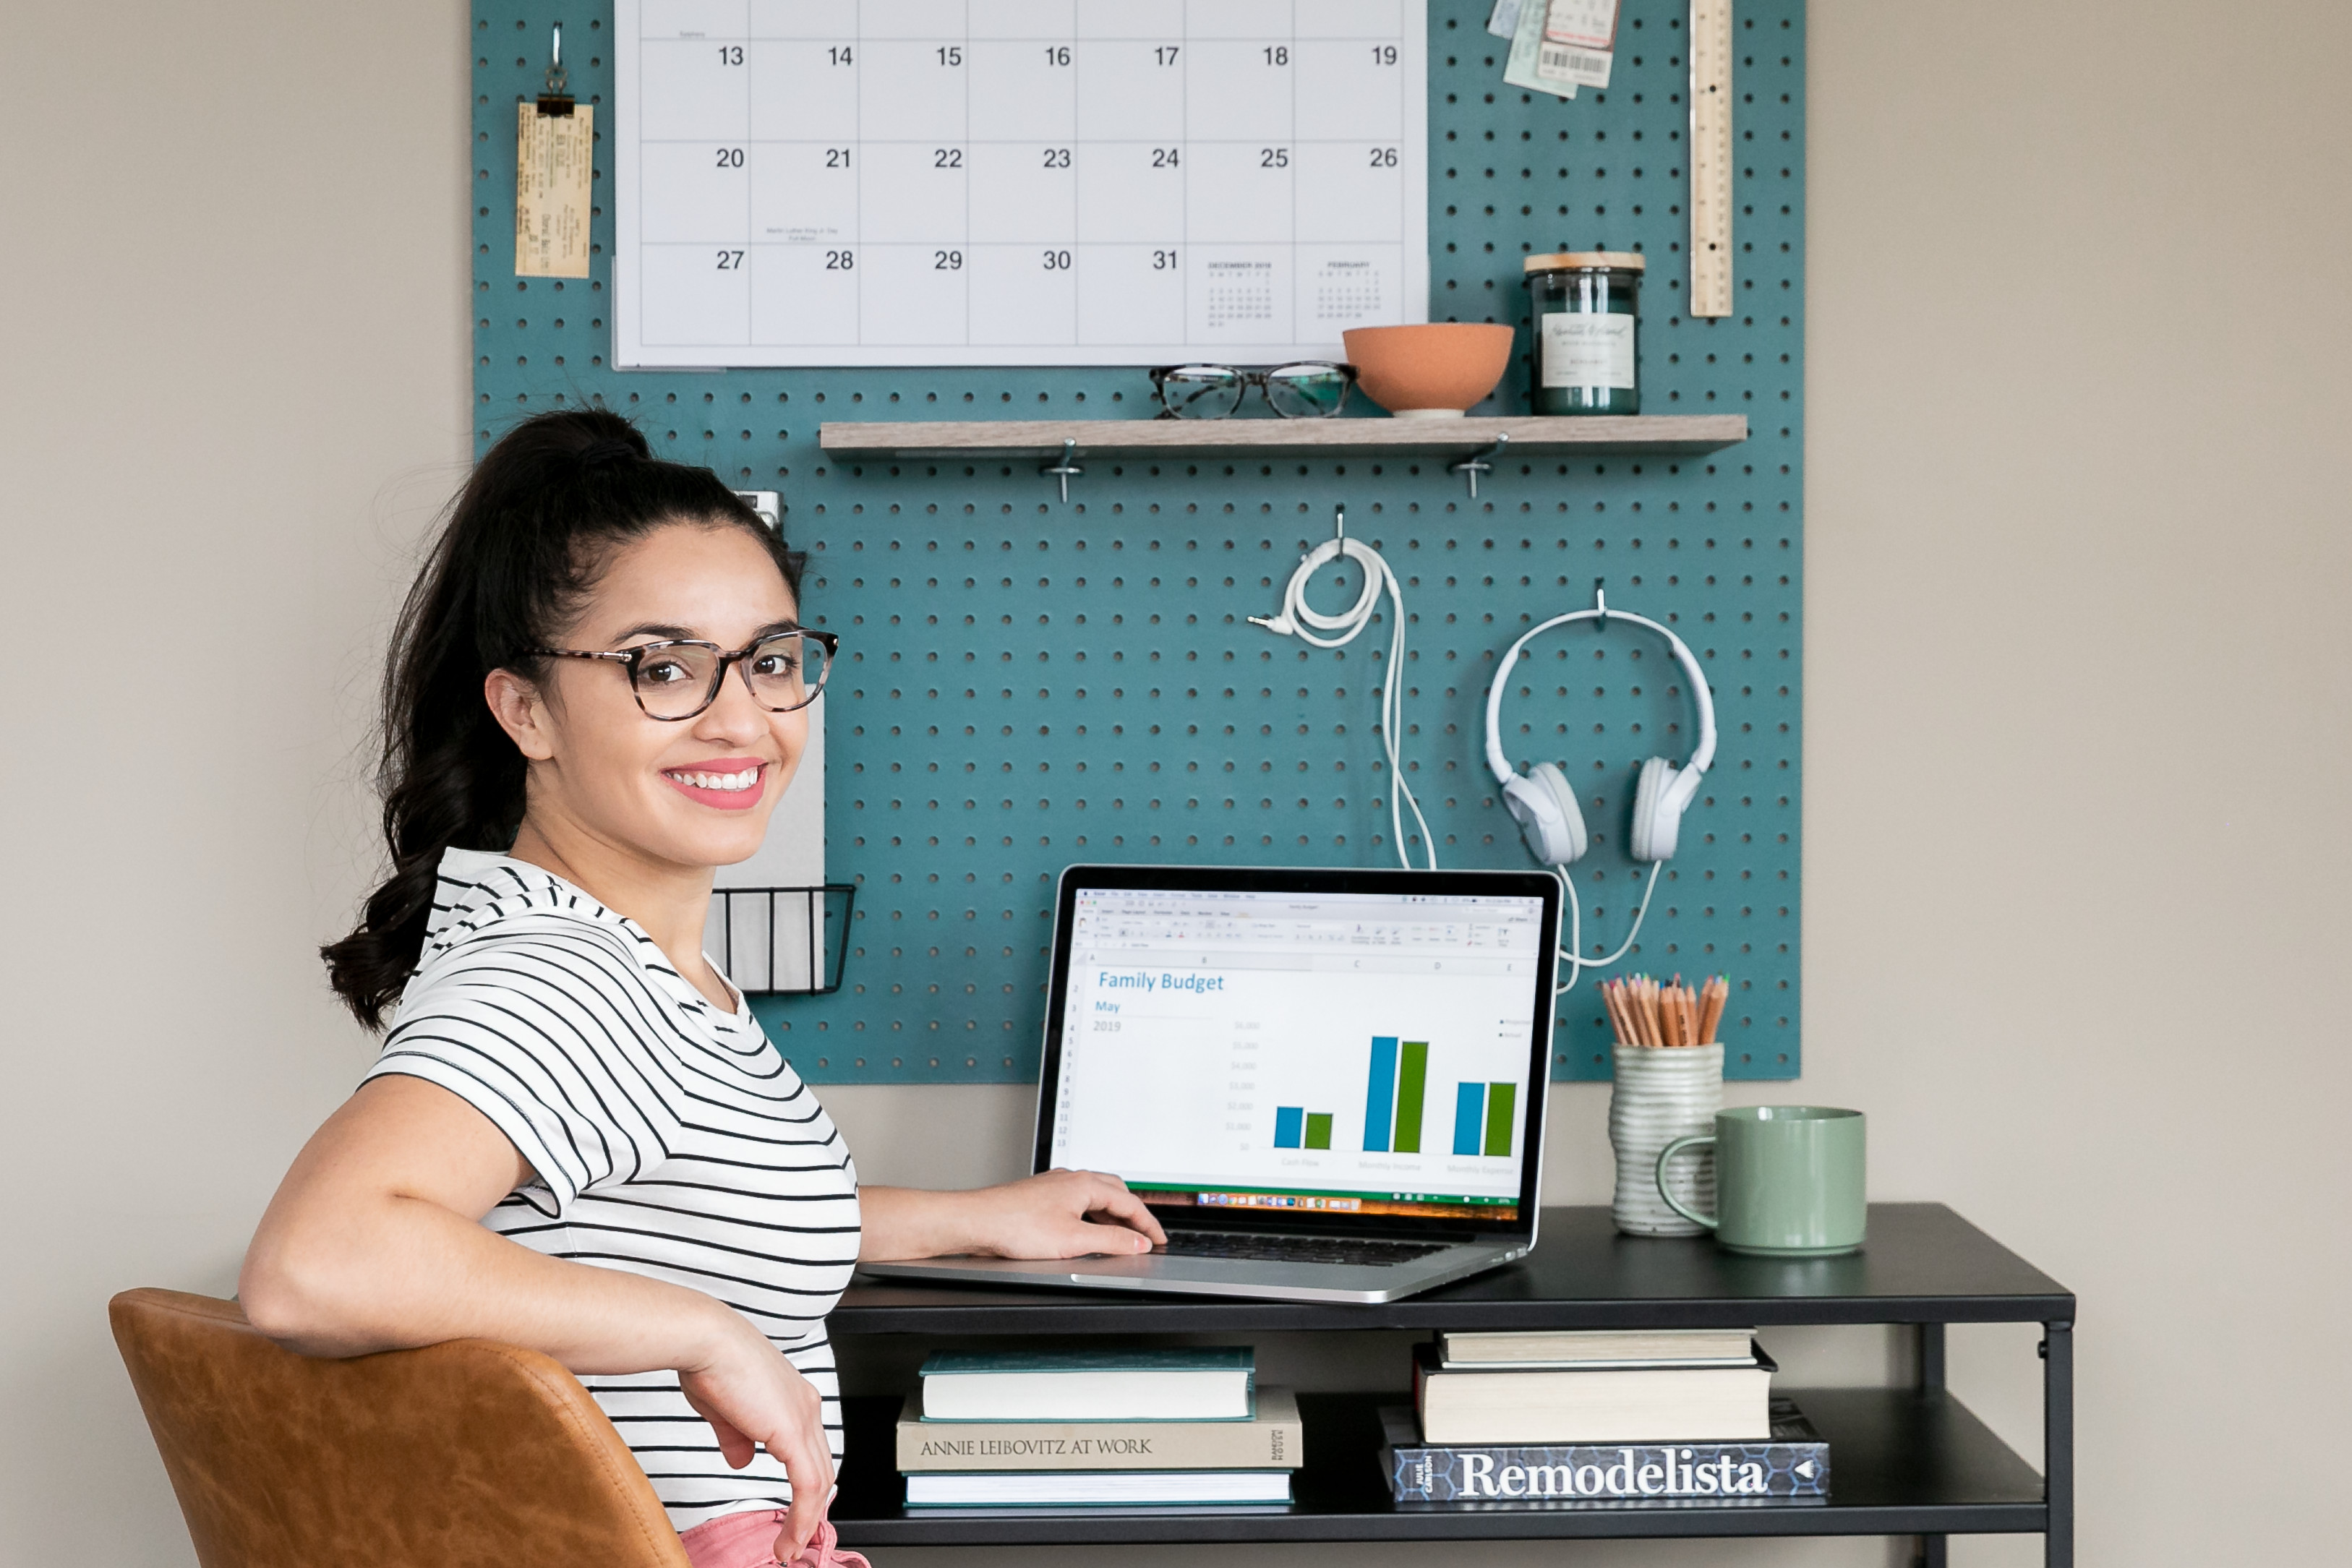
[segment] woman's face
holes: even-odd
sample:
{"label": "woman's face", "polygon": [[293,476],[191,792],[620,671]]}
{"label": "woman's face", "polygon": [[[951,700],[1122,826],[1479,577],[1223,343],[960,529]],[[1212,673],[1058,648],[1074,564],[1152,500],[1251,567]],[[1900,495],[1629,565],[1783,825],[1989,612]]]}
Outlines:
{"label": "woman's face", "polygon": [[[503,671],[491,675],[488,695],[494,710],[530,761],[528,818],[545,838],[583,832],[611,849],[669,865],[706,868],[743,861],[757,851],[807,742],[809,709],[773,713],[755,703],[736,664],[730,667],[715,702],[691,720],[661,723],[640,711],[625,666],[607,661],[557,659],[539,689]],[[682,523],[664,528],[616,551],[576,622],[554,645],[572,650],[618,650],[665,639],[697,639],[732,652],[797,621],[798,606],[769,553],[740,528]]]}

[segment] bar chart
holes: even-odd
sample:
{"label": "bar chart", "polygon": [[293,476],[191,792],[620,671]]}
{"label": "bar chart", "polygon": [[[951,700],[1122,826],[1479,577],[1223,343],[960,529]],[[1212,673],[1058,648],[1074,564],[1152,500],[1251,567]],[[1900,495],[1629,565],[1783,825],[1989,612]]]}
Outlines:
{"label": "bar chart", "polygon": [[1363,1149],[1368,1153],[1417,1154],[1421,1152],[1429,1047],[1426,1041],[1402,1040],[1396,1036],[1374,1036],[1370,1043]]}
{"label": "bar chart", "polygon": [[1278,1149],[1329,1150],[1334,1114],[1325,1112],[1310,1112],[1302,1107],[1278,1106],[1276,1111],[1273,1145]]}
{"label": "bar chart", "polygon": [[1456,1156],[1508,1157],[1512,1152],[1517,1085],[1513,1082],[1460,1082],[1457,1087],[1452,1152]]}

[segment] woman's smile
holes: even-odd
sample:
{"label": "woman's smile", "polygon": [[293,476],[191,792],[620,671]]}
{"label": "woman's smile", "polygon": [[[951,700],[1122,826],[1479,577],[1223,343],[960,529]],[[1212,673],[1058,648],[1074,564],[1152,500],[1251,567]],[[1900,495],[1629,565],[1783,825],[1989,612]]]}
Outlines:
{"label": "woman's smile", "polygon": [[662,777],[683,795],[704,805],[725,810],[746,810],[760,803],[768,764],[760,758],[739,757],[711,759],[690,767],[662,769]]}

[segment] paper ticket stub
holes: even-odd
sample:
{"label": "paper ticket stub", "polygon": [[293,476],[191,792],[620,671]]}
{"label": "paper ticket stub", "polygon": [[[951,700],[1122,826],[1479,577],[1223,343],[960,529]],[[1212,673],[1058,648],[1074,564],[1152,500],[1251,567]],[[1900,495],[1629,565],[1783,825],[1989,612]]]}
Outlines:
{"label": "paper ticket stub", "polygon": [[1547,47],[1546,35],[1548,10],[1545,0],[1523,0],[1504,74],[1506,84],[1569,99],[1576,97],[1577,84],[1564,74],[1548,74],[1541,69],[1543,53]]}
{"label": "paper ticket stub", "polygon": [[1522,7],[1522,0],[1495,0],[1486,26],[1488,33],[1498,37],[1515,38]]}
{"label": "paper ticket stub", "polygon": [[589,276],[593,108],[582,103],[567,114],[542,114],[532,100],[518,103],[518,143],[515,227],[515,271],[517,276],[583,278]]}
{"label": "paper ticket stub", "polygon": [[1543,46],[1536,54],[1536,69],[1542,75],[1581,87],[1609,86],[1609,67],[1616,57],[1616,15],[1619,0],[1551,0],[1543,16]]}
{"label": "paper ticket stub", "polygon": [[1614,36],[1618,23],[1619,0],[1549,0],[1536,69],[1544,78],[1600,89],[1608,87],[1613,58]]}

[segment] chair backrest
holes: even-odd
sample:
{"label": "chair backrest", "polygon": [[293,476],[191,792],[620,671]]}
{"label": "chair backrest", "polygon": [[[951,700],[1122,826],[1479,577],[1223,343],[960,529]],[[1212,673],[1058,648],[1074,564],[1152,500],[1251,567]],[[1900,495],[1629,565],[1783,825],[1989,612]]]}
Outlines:
{"label": "chair backrest", "polygon": [[176,1492],[202,1568],[688,1568],[686,1554],[641,1469],[602,1411],[568,1371],[546,1355],[488,1341],[465,1341],[341,1360],[308,1358],[284,1350],[250,1327],[234,1302],[154,1289],[118,1294],[110,1308],[114,1334]]}

